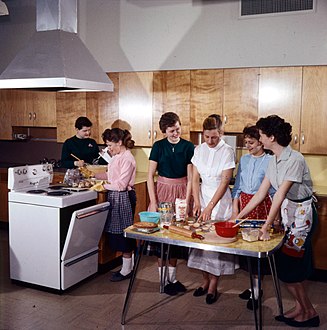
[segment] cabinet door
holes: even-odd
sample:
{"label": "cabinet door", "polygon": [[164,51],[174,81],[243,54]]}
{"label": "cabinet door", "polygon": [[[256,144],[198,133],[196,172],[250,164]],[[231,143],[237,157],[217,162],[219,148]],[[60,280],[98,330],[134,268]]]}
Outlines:
{"label": "cabinet door", "polygon": [[31,110],[33,118],[33,126],[42,127],[56,127],[56,92],[47,92],[43,91],[41,92],[30,92],[32,108]]}
{"label": "cabinet door", "polygon": [[153,85],[153,72],[128,72],[119,74],[119,119],[129,124],[131,127],[130,131],[134,140],[138,146],[152,146],[152,107]]}
{"label": "cabinet door", "polygon": [[139,212],[146,211],[149,204],[149,199],[147,189],[147,183],[145,182],[141,182],[143,183],[136,184],[135,187],[136,196],[137,200],[135,214],[134,218],[134,222],[139,221],[140,221],[139,215]]}
{"label": "cabinet door", "polygon": [[303,83],[302,106],[301,135],[300,138],[300,151],[304,153],[317,154],[326,154],[327,148],[326,130],[327,126],[327,66],[312,66],[312,67],[303,67]]}
{"label": "cabinet door", "polygon": [[68,138],[76,134],[75,126],[75,122],[78,117],[82,116],[86,116],[86,92],[73,92],[65,93],[57,93],[57,112],[56,116],[57,126],[57,142],[64,142]]}
{"label": "cabinet door", "polygon": [[12,138],[12,132],[11,115],[12,111],[11,96],[11,90],[0,90],[0,139],[3,140],[11,140]]}
{"label": "cabinet door", "polygon": [[276,114],[292,124],[293,140],[291,144],[294,149],[299,149],[300,114],[301,110],[301,99],[302,77],[302,67],[275,67],[273,68],[261,68],[260,71],[259,96],[259,117],[265,117],[269,115]]}
{"label": "cabinet door", "polygon": [[249,68],[247,69],[228,69],[224,70],[224,101],[223,110],[225,129],[226,132],[237,133],[241,133],[247,124],[255,124],[258,116],[258,86],[259,68]]}
{"label": "cabinet door", "polygon": [[163,136],[159,129],[158,123],[161,115],[166,112],[174,112],[179,115],[182,125],[182,137],[189,140],[190,136],[190,70],[182,70],[178,71],[165,71],[154,73],[154,104],[153,108],[155,117],[153,123],[154,130],[161,133],[157,133],[157,139],[163,138]]}
{"label": "cabinet door", "polygon": [[205,118],[212,114],[217,114],[222,115],[223,99],[223,70],[192,70],[190,80],[190,117],[190,131],[203,131],[202,123]]}
{"label": "cabinet door", "polygon": [[30,92],[26,90],[17,90],[13,89],[12,91],[11,89],[11,99],[12,109],[11,118],[12,126],[33,126],[33,121],[32,108],[31,103]]}

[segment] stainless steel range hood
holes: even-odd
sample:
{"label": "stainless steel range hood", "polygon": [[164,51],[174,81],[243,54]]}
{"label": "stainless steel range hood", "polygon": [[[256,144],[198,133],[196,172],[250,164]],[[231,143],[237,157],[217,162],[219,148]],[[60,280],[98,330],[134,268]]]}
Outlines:
{"label": "stainless steel range hood", "polygon": [[25,48],[20,51],[0,76],[0,88],[3,89],[31,88],[35,89],[85,91],[113,91],[113,83],[97,62],[81,40],[77,34],[77,0],[36,0],[37,20],[37,31],[32,37]]}

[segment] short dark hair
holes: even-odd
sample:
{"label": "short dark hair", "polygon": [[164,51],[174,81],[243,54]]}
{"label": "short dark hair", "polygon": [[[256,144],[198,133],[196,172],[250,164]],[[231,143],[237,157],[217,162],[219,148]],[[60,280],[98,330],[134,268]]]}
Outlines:
{"label": "short dark hair", "polygon": [[90,127],[92,126],[92,122],[86,117],[80,117],[76,119],[75,124],[75,128],[79,129],[79,130],[83,128],[84,127]]}
{"label": "short dark hair", "polygon": [[249,125],[245,127],[244,126],[243,132],[244,138],[249,137],[249,138],[253,138],[259,141],[260,137],[259,130],[255,125]]}
{"label": "short dark hair", "polygon": [[107,141],[117,143],[122,140],[122,144],[127,148],[132,149],[134,146],[135,142],[136,141],[132,140],[132,136],[130,132],[128,130],[119,128],[114,128],[110,129],[107,129],[103,132],[102,137],[105,144]]}
{"label": "short dark hair", "polygon": [[220,131],[222,128],[223,124],[221,118],[221,116],[217,114],[213,114],[209,116],[203,121],[203,130],[211,130],[216,129]]}
{"label": "short dark hair", "polygon": [[167,128],[170,127],[174,126],[176,123],[177,121],[181,126],[181,122],[179,117],[176,113],[172,112],[165,112],[161,117],[159,121],[159,126],[162,133],[166,133]]}
{"label": "short dark hair", "polygon": [[288,146],[292,139],[292,126],[282,118],[276,115],[270,115],[270,116],[263,118],[261,118],[257,121],[256,126],[261,132],[269,137],[274,136],[278,144],[284,147]]}

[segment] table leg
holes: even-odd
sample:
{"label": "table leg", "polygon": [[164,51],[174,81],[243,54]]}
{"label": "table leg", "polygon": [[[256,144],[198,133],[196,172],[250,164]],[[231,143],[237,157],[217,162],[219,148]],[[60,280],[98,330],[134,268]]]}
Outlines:
{"label": "table leg", "polygon": [[279,315],[283,315],[283,309],[281,293],[280,285],[277,274],[275,260],[274,255],[272,255],[268,257],[269,264],[272,276],[275,292],[276,297],[278,305],[279,311]]}
{"label": "table leg", "polygon": [[140,261],[143,254],[147,245],[147,243],[146,241],[142,241],[138,250],[139,250],[136,258],[135,265],[133,271],[132,276],[129,283],[128,289],[126,295],[122,313],[121,320],[121,324],[123,325],[125,324],[125,320],[128,309],[128,305],[130,296],[132,291],[133,286],[136,276]]}
{"label": "table leg", "polygon": [[[253,279],[253,275],[251,261],[251,257],[247,257],[248,269],[249,270],[250,282],[251,291],[252,293],[254,292]],[[255,328],[258,329],[258,325],[257,312],[255,308],[254,307],[254,303],[252,300],[252,303],[255,321]],[[259,295],[260,297],[260,294]]]}
{"label": "table leg", "polygon": [[165,260],[165,267],[163,272],[163,270],[164,250],[164,243],[161,243],[161,268],[160,287],[160,293],[164,293],[165,279],[167,278],[167,274],[168,270],[169,261],[170,245],[168,245]]}

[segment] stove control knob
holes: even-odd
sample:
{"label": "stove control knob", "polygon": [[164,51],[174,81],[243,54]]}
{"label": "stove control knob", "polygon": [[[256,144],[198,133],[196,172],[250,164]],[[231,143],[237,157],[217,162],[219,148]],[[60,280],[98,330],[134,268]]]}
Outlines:
{"label": "stove control knob", "polygon": [[21,175],[22,173],[22,172],[19,168],[16,172],[17,175]]}
{"label": "stove control knob", "polygon": [[23,174],[26,174],[27,173],[27,169],[25,167],[23,170]]}
{"label": "stove control knob", "polygon": [[32,172],[33,175],[36,175],[37,174],[37,170],[35,169],[33,169]]}

